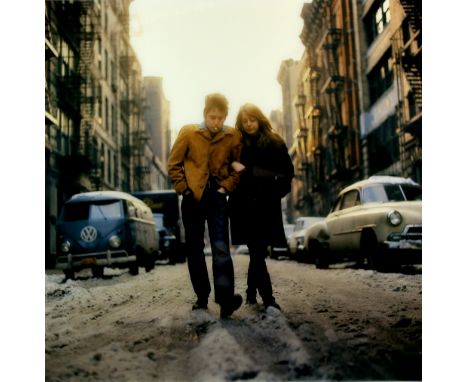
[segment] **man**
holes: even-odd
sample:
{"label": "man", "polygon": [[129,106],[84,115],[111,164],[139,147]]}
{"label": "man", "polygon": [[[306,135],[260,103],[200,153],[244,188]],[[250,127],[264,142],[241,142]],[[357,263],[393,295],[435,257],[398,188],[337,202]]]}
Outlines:
{"label": "man", "polygon": [[227,193],[233,191],[240,177],[231,167],[232,162],[240,159],[240,134],[234,129],[224,125],[228,110],[228,101],[223,95],[216,93],[205,96],[204,121],[199,125],[186,125],[180,131],[171,151],[168,162],[168,172],[177,193],[183,195],[182,206],[182,215],[185,231],[189,272],[193,288],[197,296],[193,309],[207,309],[208,298],[211,290],[204,252],[204,241],[205,221],[207,221],[212,253],[215,300],[220,306],[221,319],[228,317],[242,305],[242,297],[238,294],[234,294],[234,271],[229,246]]}

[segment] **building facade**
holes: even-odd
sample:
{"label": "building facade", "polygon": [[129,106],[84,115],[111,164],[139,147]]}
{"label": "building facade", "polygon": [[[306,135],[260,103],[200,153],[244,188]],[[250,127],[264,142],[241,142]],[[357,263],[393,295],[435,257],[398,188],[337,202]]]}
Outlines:
{"label": "building facade", "polygon": [[[292,127],[293,137],[290,152],[295,164],[296,177],[293,183],[292,201],[295,216],[327,214],[338,191],[356,180],[379,174],[409,177],[422,184],[422,71],[421,67],[422,47],[422,35],[421,0],[315,0],[304,4],[301,14],[304,24],[300,37],[305,48],[303,56],[297,66],[296,96],[293,103],[298,117]],[[285,97],[292,93],[291,89],[283,89]]]}
{"label": "building facade", "polygon": [[352,1],[341,0],[315,0],[310,3],[304,4],[301,15],[304,20],[304,26],[300,37],[304,45],[307,59],[298,84],[299,91],[296,106],[301,117],[298,122],[298,140],[297,144],[300,149],[301,164],[300,175],[302,193],[298,209],[309,215],[326,215],[338,191],[345,186],[361,177],[360,130],[359,117],[360,113],[359,100],[357,53],[355,43],[356,18],[354,17]]}
{"label": "building facade", "polygon": [[366,0],[360,6],[363,34],[362,43],[363,77],[364,87],[361,120],[361,132],[364,163],[364,176],[383,174],[409,177],[422,184],[422,70],[421,66],[422,50],[422,34],[421,1],[375,0]]}
{"label": "building facade", "polygon": [[170,104],[165,96],[163,86],[163,79],[160,77],[144,77],[144,85],[146,101],[145,114],[145,119],[147,126],[147,130],[150,134],[150,140],[153,150],[153,159],[151,177],[152,189],[164,189],[170,187],[169,179],[167,173],[167,159],[169,155],[171,143],[170,116]]}
{"label": "building facade", "polygon": [[80,1],[45,1],[45,167],[46,265],[53,263],[57,239],[55,229],[55,223],[64,202],[75,193],[96,190],[120,190],[128,192],[152,188],[147,163],[154,159],[144,119],[144,92],[141,68],[129,38],[129,7],[132,0],[84,0]]}

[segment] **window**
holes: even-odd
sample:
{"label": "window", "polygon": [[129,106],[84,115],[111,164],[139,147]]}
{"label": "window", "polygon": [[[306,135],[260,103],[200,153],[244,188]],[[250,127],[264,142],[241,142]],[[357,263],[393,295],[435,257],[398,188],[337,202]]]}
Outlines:
{"label": "window", "polygon": [[398,136],[396,132],[396,116],[394,115],[388,118],[378,127],[367,136],[367,140],[369,157],[369,166],[370,174],[374,174],[388,167],[399,160],[399,147]]}
{"label": "window", "polygon": [[118,164],[117,157],[114,153],[113,157],[113,161],[114,175],[114,183],[113,185],[117,187],[118,185]]}
{"label": "window", "polygon": [[376,4],[369,12],[365,17],[364,20],[368,44],[371,45],[374,40],[384,31],[386,25],[390,22],[391,18],[390,7],[390,0],[376,1]]}
{"label": "window", "polygon": [[108,57],[108,53],[106,49],[105,51],[105,56],[104,67],[105,65],[104,70],[105,80],[108,81],[108,62],[109,58]]}
{"label": "window", "polygon": [[422,199],[422,189],[420,186],[406,185],[401,185],[401,189],[402,189],[405,196],[406,200],[411,201],[423,200]]}
{"label": "window", "polygon": [[116,115],[114,105],[112,105],[111,108],[111,132],[112,136],[116,137]]}
{"label": "window", "polygon": [[360,204],[359,194],[358,190],[352,190],[346,193],[345,193],[343,197],[343,201],[341,207],[342,211],[344,209],[350,208],[356,205]]}
{"label": "window", "polygon": [[98,94],[97,98],[98,102],[98,115],[102,120],[102,89],[101,85],[98,85],[97,90]]}
{"label": "window", "polygon": [[337,198],[333,206],[331,211],[334,212],[338,211],[340,208],[342,198],[340,197],[338,198]]}
{"label": "window", "polygon": [[112,171],[112,158],[110,149],[108,149],[107,152],[107,180],[110,184],[111,181]]}
{"label": "window", "polygon": [[393,82],[393,69],[392,64],[391,49],[388,49],[386,52],[369,74],[368,79],[370,95],[371,103],[375,103],[382,95],[386,90],[390,88]]}
{"label": "window", "polygon": [[366,203],[378,202],[401,201],[409,201],[422,200],[422,191],[421,187],[413,185],[399,184],[380,184],[367,187],[363,190],[363,202]]}
{"label": "window", "polygon": [[109,101],[107,96],[105,99],[105,130],[108,131],[109,129]]}
{"label": "window", "polygon": [[106,200],[108,201],[84,202],[70,203],[64,206],[63,219],[65,221],[75,221],[93,219],[102,219],[117,218],[123,216],[122,204],[120,200]]}

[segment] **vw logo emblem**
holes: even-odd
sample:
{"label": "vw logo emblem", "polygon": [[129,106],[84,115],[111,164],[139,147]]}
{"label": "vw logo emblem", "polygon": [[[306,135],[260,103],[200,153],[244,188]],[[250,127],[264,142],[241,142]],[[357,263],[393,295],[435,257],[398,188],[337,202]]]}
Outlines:
{"label": "vw logo emblem", "polygon": [[87,226],[83,228],[80,235],[83,240],[87,242],[91,242],[95,240],[97,237],[97,231],[95,227],[91,226]]}

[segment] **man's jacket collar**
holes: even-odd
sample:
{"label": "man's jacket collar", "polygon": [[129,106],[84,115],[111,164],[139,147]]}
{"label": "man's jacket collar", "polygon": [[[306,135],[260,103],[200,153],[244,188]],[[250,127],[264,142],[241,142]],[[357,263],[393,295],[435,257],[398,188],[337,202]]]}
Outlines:
{"label": "man's jacket collar", "polygon": [[218,132],[214,138],[212,138],[211,134],[206,125],[205,121],[204,121],[200,123],[198,131],[201,134],[207,139],[211,141],[212,141],[212,143],[216,142],[222,139],[225,135],[229,134],[233,134],[232,133],[228,128],[226,125],[223,125],[222,129]]}

